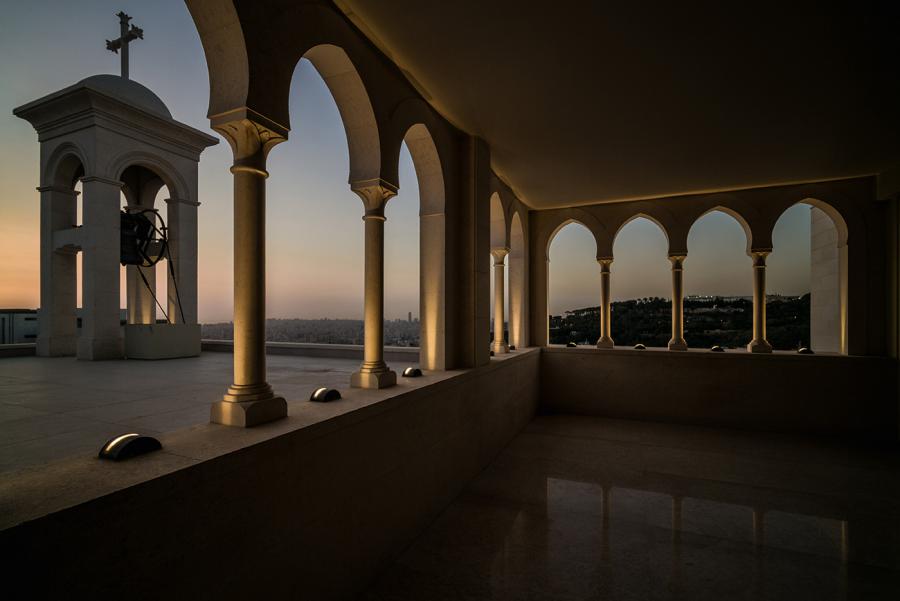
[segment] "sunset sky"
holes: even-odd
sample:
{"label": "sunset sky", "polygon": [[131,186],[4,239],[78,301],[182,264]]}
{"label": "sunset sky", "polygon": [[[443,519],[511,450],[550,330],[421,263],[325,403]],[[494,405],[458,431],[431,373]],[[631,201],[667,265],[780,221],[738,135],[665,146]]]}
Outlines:
{"label": "sunset sky", "polygon": [[[0,157],[0,307],[37,307],[39,294],[39,249],[38,142],[30,124],[13,116],[11,109],[98,73],[118,73],[119,57],[105,50],[105,39],[118,37],[117,11],[124,10],[146,34],[131,47],[131,77],[155,91],[166,103],[177,120],[210,132],[206,116],[209,88],[205,61],[199,37],[182,0],[152,2],[89,0],[76,2],[38,1],[7,4],[0,26]],[[342,121],[328,90],[308,61],[300,61],[291,87],[291,140],[275,148],[269,159],[268,202],[268,315],[272,317],[362,317],[363,236],[362,203],[347,186],[348,156]],[[224,140],[203,153],[200,165],[200,321],[231,320],[232,284],[231,152]],[[716,212],[701,219],[691,231],[685,274],[686,294],[750,295],[751,272],[743,231],[732,218]],[[386,245],[386,317],[392,319],[418,313],[418,192],[412,160],[404,148],[400,161],[400,194],[387,204]],[[649,296],[670,296],[670,275],[663,232],[647,220],[636,220],[623,229],[616,241],[612,278],[613,300]],[[551,312],[599,304],[599,276],[594,244],[586,229],[574,224],[563,229],[551,245]],[[782,217],[775,231],[775,251],[769,261],[769,292],[798,295],[809,291],[809,207],[796,206]]]}

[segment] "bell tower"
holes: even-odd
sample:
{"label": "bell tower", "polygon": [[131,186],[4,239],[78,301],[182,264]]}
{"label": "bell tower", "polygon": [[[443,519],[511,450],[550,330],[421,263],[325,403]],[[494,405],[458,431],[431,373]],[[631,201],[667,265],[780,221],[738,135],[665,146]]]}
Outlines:
{"label": "bell tower", "polygon": [[[13,114],[33,124],[40,144],[40,252],[41,286],[37,353],[41,356],[77,355],[78,359],[165,358],[200,354],[200,332],[197,320],[197,260],[198,164],[201,152],[219,140],[174,119],[162,100],[148,88],[128,78],[128,43],[143,36],[143,31],[127,24],[131,17],[120,12],[121,38],[107,42],[107,48],[122,55],[122,75],[96,75],[14,109]],[[145,246],[148,261],[126,267],[127,293],[126,324],[121,324],[120,293],[120,266],[124,257],[122,244],[123,202],[126,213],[140,213],[158,225],[166,223]],[[82,254],[82,303],[80,320],[76,308],[76,256]],[[157,268],[165,268],[167,299],[156,298]],[[152,206],[163,184],[169,192],[165,208]],[[78,225],[76,183],[81,181],[82,223]],[[167,323],[157,323],[156,306],[165,314]]]}

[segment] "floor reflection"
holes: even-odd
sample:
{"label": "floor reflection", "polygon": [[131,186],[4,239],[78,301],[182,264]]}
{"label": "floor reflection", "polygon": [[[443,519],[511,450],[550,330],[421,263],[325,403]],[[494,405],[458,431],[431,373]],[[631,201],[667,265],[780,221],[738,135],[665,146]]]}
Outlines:
{"label": "floor reflection", "polygon": [[519,435],[366,594],[365,599],[807,599],[900,599],[900,480],[897,456],[781,437],[590,418],[540,417]]}

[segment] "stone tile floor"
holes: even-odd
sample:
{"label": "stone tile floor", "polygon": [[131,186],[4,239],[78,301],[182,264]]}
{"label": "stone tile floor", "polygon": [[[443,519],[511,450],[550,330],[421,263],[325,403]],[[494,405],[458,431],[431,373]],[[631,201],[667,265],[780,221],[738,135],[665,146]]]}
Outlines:
{"label": "stone tile floor", "polygon": [[537,417],[362,596],[363,600],[590,600],[683,599],[687,600],[798,599],[900,599],[900,459],[895,450],[868,450],[782,436],[585,417],[543,416]]}
{"label": "stone tile floor", "polygon": [[[48,358],[26,357],[0,359],[0,474],[56,461],[79,454],[94,454],[107,439],[124,432],[135,431],[151,435],[181,429],[208,421],[210,403],[221,397],[231,380],[232,355],[228,353],[204,353],[200,357],[163,361],[122,361],[80,362],[72,358]],[[343,389],[348,388],[350,375],[359,365],[359,360],[274,355],[268,357],[268,379],[277,392],[289,400],[305,398],[318,386],[327,386]]]}

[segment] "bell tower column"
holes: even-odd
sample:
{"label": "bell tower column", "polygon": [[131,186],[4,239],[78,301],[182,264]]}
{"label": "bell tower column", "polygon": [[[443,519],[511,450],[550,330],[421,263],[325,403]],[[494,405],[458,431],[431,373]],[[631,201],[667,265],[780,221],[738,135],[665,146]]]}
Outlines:
{"label": "bell tower column", "polygon": [[123,357],[123,344],[120,319],[120,213],[122,186],[121,182],[100,177],[92,176],[82,178],[83,192],[83,223],[81,234],[83,256],[82,263],[82,326],[77,346],[77,358],[87,360],[118,359]]}
{"label": "bell tower column", "polygon": [[76,341],[77,333],[76,322],[77,284],[77,250],[73,248],[57,249],[53,239],[56,232],[74,228],[76,223],[77,191],[55,186],[38,187],[41,197],[40,220],[41,233],[40,240],[41,284],[40,291],[39,332],[37,343],[37,356],[70,356],[76,354]]}

